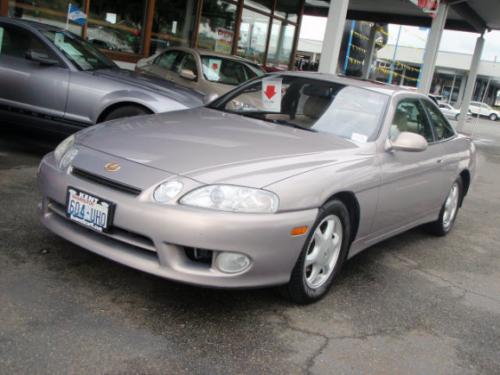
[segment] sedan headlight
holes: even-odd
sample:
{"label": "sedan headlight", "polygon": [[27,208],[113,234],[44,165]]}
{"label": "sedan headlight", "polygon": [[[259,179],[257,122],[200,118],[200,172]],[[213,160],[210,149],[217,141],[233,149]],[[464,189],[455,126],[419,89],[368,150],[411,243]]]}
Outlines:
{"label": "sedan headlight", "polygon": [[74,148],[75,137],[72,135],[64,140],[58,145],[54,151],[54,156],[59,169],[66,170],[78,153],[78,149]]}
{"label": "sedan headlight", "polygon": [[166,182],[159,185],[155,190],[153,194],[154,200],[159,203],[165,203],[177,196],[181,191],[184,185],[179,181],[174,180]]}
{"label": "sedan headlight", "polygon": [[185,205],[223,211],[249,213],[273,213],[277,211],[279,203],[277,195],[271,192],[264,190],[246,187],[227,185],[209,185],[194,190],[181,198],[180,203]]}
{"label": "sedan headlight", "polygon": [[54,156],[57,163],[59,163],[64,154],[74,145],[75,139],[74,135],[71,135],[64,140],[58,145],[54,151]]}

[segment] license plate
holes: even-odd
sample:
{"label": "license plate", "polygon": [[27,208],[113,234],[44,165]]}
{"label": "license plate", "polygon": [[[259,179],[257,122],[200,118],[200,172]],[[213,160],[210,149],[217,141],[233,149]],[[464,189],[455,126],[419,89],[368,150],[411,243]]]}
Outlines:
{"label": "license plate", "polygon": [[114,204],[93,195],[71,187],[69,187],[67,193],[66,213],[69,219],[99,232],[106,232],[109,228],[111,224],[114,208]]}

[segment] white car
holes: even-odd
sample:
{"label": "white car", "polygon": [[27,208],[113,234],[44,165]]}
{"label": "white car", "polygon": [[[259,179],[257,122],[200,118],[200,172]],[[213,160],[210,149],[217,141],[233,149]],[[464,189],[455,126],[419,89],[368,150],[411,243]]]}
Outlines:
{"label": "white car", "polygon": [[484,103],[472,101],[469,108],[470,112],[474,115],[485,116],[489,118],[489,119],[493,121],[497,121],[500,117],[500,112],[495,110],[488,105]]}
{"label": "white car", "polygon": [[[454,108],[454,107],[447,103],[440,102],[438,105],[442,113],[449,119],[458,121],[460,114],[461,110],[459,109]],[[471,111],[469,110],[467,116],[468,119],[471,115]]]}

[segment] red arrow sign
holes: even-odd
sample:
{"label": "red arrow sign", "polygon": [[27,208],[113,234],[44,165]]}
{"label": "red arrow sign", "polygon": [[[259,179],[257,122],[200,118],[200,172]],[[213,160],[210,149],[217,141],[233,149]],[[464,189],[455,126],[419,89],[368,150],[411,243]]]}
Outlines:
{"label": "red arrow sign", "polygon": [[269,100],[270,99],[276,94],[276,89],[275,85],[269,85],[266,87],[265,94]]}

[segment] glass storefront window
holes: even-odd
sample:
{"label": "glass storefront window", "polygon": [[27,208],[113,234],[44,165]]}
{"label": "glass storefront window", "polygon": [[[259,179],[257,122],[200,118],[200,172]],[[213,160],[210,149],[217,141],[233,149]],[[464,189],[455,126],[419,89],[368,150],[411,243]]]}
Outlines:
{"label": "glass storefront window", "polygon": [[234,37],[235,20],[237,11],[237,7],[236,3],[222,0],[204,0],[203,5],[201,19],[199,27],[198,47],[204,49],[211,50],[219,53],[230,54]]}
{"label": "glass storefront window", "polygon": [[264,12],[269,14],[271,13],[273,4],[273,0],[244,0],[244,5],[245,5]]}
{"label": "glass storefront window", "polygon": [[[42,0],[34,2],[30,1],[22,1],[10,0],[8,14],[11,17],[35,21],[56,26],[62,29],[66,28],[66,23],[68,8],[68,2],[59,0]],[[82,27],[71,22],[68,25],[68,30],[78,35],[81,35]],[[83,4],[83,0],[72,0],[72,4],[82,8]]]}
{"label": "glass storefront window", "polygon": [[300,3],[299,0],[278,0],[276,6],[274,15],[282,18],[288,21],[293,22],[297,22]]}
{"label": "glass storefront window", "polygon": [[263,63],[268,29],[269,25],[269,16],[266,16],[254,11],[244,8],[242,14],[237,53],[239,56],[244,57],[256,63]]}
{"label": "glass storefront window", "polygon": [[295,25],[287,24],[281,21],[275,19],[273,21],[270,39],[268,52],[267,65],[273,66],[287,70],[292,50],[295,31]]}
{"label": "glass storefront window", "polygon": [[153,54],[162,49],[173,46],[189,46],[192,36],[196,13],[196,0],[157,0],[153,20],[150,54]]}
{"label": "glass storefront window", "polygon": [[130,0],[126,1],[104,0],[91,0],[88,21],[88,29],[87,33],[88,41],[96,47],[103,49],[119,52],[140,53],[143,24],[142,26],[145,10],[145,0]]}

